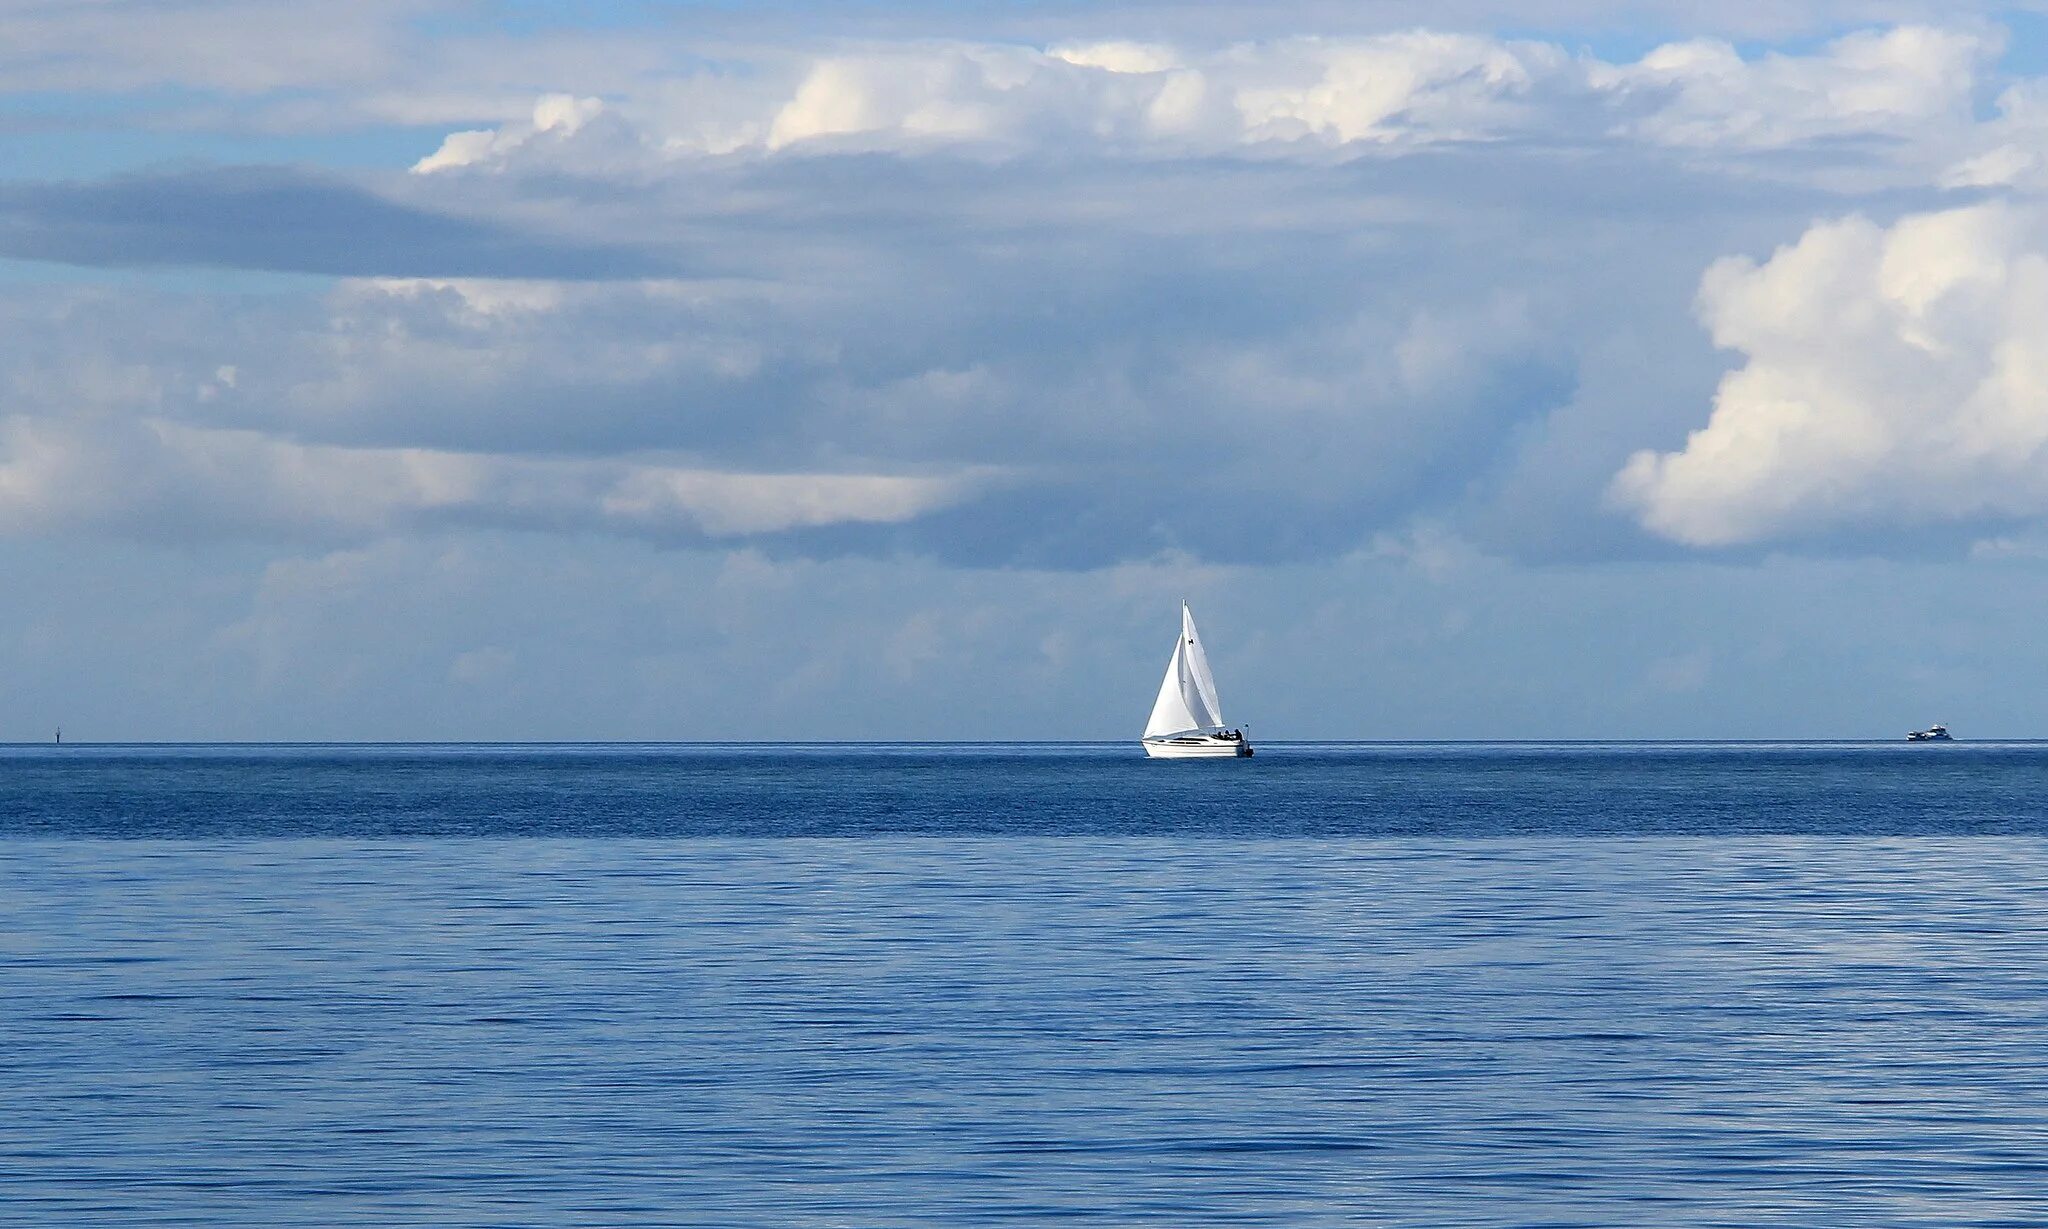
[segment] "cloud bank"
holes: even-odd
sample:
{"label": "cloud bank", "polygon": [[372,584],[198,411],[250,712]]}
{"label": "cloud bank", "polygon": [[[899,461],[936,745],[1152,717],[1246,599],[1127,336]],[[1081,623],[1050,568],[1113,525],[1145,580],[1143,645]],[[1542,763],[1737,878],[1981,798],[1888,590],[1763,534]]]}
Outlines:
{"label": "cloud bank", "polygon": [[[1701,547],[2035,514],[2024,479],[1990,472],[2026,450],[2024,364],[2036,85],[1999,79],[2000,31],[1963,23],[1859,30],[1794,51],[1749,51],[1703,36],[1607,59],[1560,41],[1434,28],[1225,41],[1076,37],[1033,44],[952,38],[799,40],[630,62],[602,93],[500,86],[498,125],[446,133],[404,173],[171,167],[103,179],[0,185],[0,252],[103,268],[173,266],[319,274],[338,280],[296,296],[105,299],[60,288],[27,292],[0,455],[10,532],[371,538],[463,524],[683,540],[771,538],[791,552],[912,552],[972,566],[1096,567],[1171,553],[1239,563],[1334,558],[1420,519],[1450,524],[1498,549],[1556,557],[1659,549],[1618,537],[1616,509],[1662,540]],[[1614,401],[1617,338],[1650,355],[1654,404]],[[1745,363],[1721,382],[1710,421],[1678,452],[1642,451],[1694,427],[1720,373],[1709,340]],[[1929,211],[1928,198],[1990,190],[2016,202]],[[373,71],[374,50],[314,77],[339,89]],[[1677,314],[1706,266],[1702,334]],[[1763,264],[1723,258],[1811,230]],[[565,87],[591,80],[580,49],[554,65]],[[262,96],[261,79],[217,83]]]}

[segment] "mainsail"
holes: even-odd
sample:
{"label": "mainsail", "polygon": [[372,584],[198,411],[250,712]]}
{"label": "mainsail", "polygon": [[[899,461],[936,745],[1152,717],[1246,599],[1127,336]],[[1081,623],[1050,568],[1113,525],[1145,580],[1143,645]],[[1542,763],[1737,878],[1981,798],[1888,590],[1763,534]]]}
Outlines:
{"label": "mainsail", "polygon": [[1219,729],[1225,725],[1214,681],[1190,611],[1184,601],[1182,628],[1144,734],[1147,739],[1195,731]]}

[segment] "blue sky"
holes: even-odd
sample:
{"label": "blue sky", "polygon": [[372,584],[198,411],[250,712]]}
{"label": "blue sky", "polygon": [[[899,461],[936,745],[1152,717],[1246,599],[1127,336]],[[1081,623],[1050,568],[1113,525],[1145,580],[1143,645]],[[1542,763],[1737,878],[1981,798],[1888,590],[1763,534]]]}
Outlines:
{"label": "blue sky", "polygon": [[2048,654],[2036,635],[2048,571],[2048,21],[2015,6],[1670,2],[744,4],[0,2],[0,560],[0,737],[117,739],[1127,737],[1142,723],[1183,595],[1197,606],[1229,711],[1264,737],[1880,737],[1937,719],[1979,736],[2048,734]]}

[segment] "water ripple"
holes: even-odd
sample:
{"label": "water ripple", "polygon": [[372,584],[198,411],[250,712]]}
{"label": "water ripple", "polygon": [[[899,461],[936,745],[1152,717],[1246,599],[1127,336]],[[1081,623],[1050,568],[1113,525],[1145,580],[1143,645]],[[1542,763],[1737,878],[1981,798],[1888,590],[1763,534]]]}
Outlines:
{"label": "water ripple", "polygon": [[1728,838],[1479,841],[872,838],[861,840],[10,841],[0,912],[8,1097],[0,1102],[0,1221],[86,1225],[952,1225],[1086,1221],[1106,1225],[1966,1225],[2041,1223],[2048,1209],[2048,846],[2033,838]]}

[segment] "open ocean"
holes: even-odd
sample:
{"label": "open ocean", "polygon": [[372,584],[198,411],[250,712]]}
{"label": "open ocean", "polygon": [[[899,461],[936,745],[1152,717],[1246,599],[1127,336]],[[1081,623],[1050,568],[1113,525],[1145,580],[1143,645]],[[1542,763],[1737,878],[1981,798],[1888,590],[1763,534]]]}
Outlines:
{"label": "open ocean", "polygon": [[1207,1226],[2037,1226],[2048,1224],[2048,744],[1264,745],[1252,761],[1151,762],[1126,745],[0,747],[0,1223],[45,1226]]}

